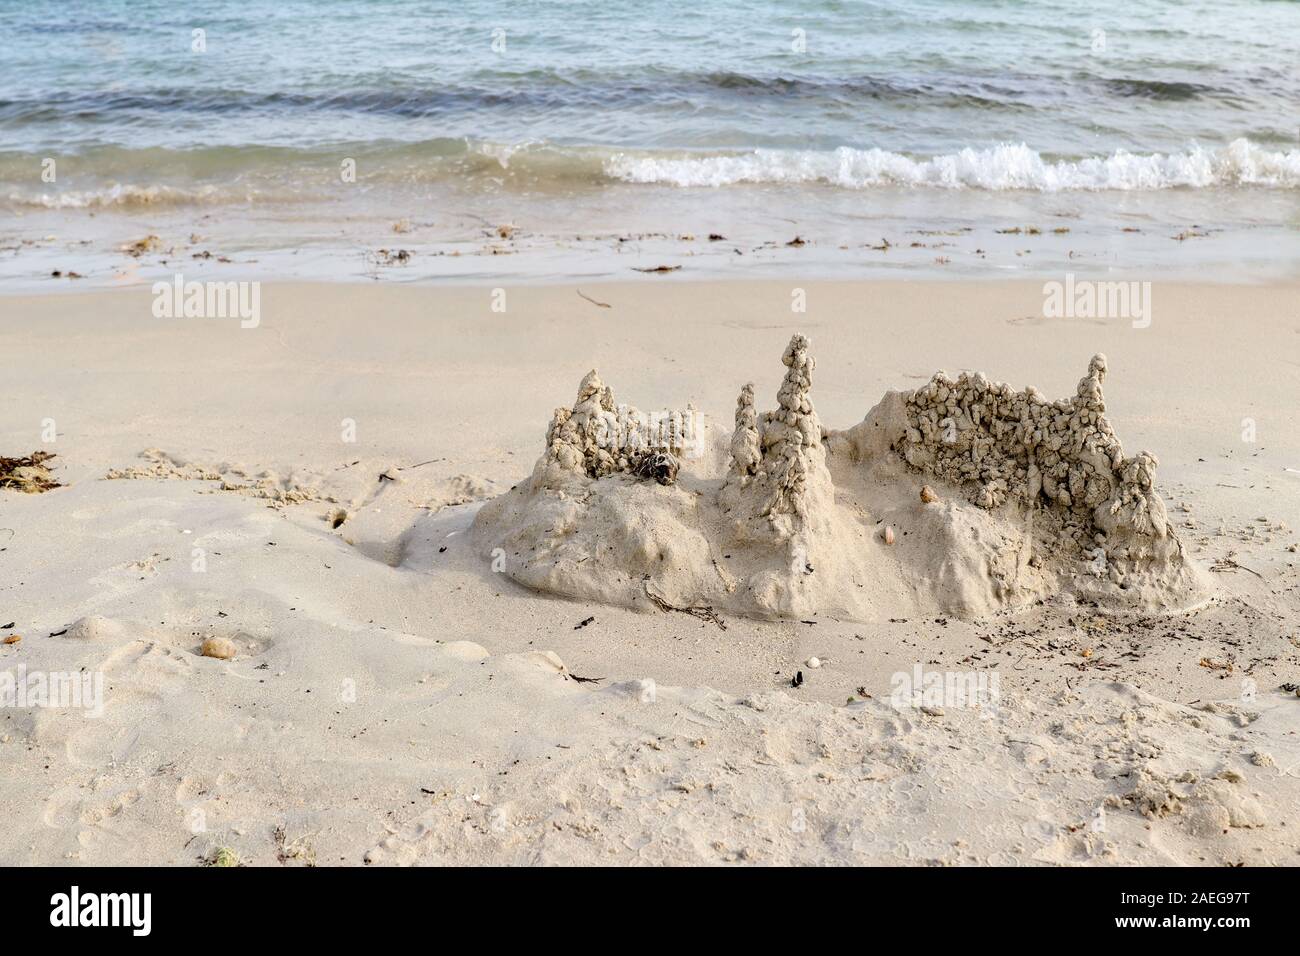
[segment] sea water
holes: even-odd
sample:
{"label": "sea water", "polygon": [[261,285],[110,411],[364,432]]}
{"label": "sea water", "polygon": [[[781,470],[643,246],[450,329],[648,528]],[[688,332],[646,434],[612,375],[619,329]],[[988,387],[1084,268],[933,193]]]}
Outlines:
{"label": "sea water", "polygon": [[732,275],[799,270],[843,276],[891,270],[968,274],[1175,269],[1203,275],[1296,274],[1300,196],[1300,4],[1265,0],[1150,2],[1035,0],[917,0],[913,2],[722,0],[469,0],[457,3],[350,0],[220,0],[199,4],[90,0],[56,5],[0,2],[0,281],[36,281],[58,262],[98,280],[122,273],[121,245],[150,233],[197,268],[324,276],[380,274],[424,278],[632,276],[632,269],[680,265],[679,275]]}

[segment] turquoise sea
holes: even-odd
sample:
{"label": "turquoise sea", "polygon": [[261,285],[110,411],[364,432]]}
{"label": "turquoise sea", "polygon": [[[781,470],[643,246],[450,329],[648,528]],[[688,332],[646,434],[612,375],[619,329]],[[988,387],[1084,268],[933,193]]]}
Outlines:
{"label": "turquoise sea", "polygon": [[[7,252],[0,279],[34,278],[47,261],[35,251],[75,240],[93,272],[119,237],[214,235],[221,251],[310,273],[343,249],[361,273],[374,263],[365,250],[397,244],[419,253],[410,275],[617,274],[628,266],[606,254],[638,248],[716,272],[754,263],[783,268],[792,236],[804,239],[802,263],[834,266],[850,250],[853,268],[1033,269],[1077,251],[1081,265],[1113,268],[1215,263],[1291,271],[1300,211],[1300,3],[1259,0],[1081,4],[1059,0],[919,0],[915,2],[476,0],[461,3],[292,0],[187,4],[106,0],[58,4],[0,2],[0,237]],[[682,235],[725,235],[735,248],[684,249]],[[1040,256],[1007,238],[1017,226],[1044,237]],[[507,247],[479,255],[500,224],[516,226]],[[867,255],[886,241],[894,256]]]}

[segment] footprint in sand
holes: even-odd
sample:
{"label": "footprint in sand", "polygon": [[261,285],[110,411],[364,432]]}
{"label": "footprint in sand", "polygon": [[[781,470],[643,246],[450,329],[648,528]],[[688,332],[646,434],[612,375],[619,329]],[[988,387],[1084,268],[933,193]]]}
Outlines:
{"label": "footprint in sand", "polygon": [[47,827],[53,829],[63,829],[79,822],[83,800],[82,794],[79,788],[67,787],[54,791],[46,800],[41,815],[41,821]]}
{"label": "footprint in sand", "polygon": [[41,822],[48,828],[57,830],[78,826],[94,827],[106,824],[120,815],[123,810],[133,807],[142,800],[142,789],[138,782],[130,780],[112,781],[105,777],[97,777],[93,782],[59,788],[46,796],[41,813]]}
{"label": "footprint in sand", "polygon": [[[194,672],[195,658],[203,659],[202,649],[204,642],[211,638],[225,639],[233,643],[237,652],[235,660],[244,660],[260,656],[276,644],[272,638],[254,636],[242,630],[204,629],[184,633],[164,632],[153,635],[150,639],[141,639],[116,650],[104,664],[105,672],[117,671],[124,677],[135,677],[150,674],[159,682],[165,683],[172,678],[187,677]],[[215,659],[205,659],[205,663],[216,663]]]}
{"label": "footprint in sand", "polygon": [[[103,767],[123,761],[132,753],[160,701],[184,687],[193,671],[193,665],[186,654],[154,641],[141,639],[128,642],[112,650],[98,667],[103,675],[103,708],[98,716],[51,714],[51,722],[56,718],[61,722],[42,729],[46,736],[58,736],[67,731],[63,744],[68,760],[78,767]],[[73,721],[65,726],[64,719]]]}
{"label": "footprint in sand", "polygon": [[164,694],[175,691],[192,674],[194,665],[184,652],[157,641],[140,639],[121,646],[108,655],[102,666],[106,681],[125,685],[136,690],[157,694]]}
{"label": "footprint in sand", "polygon": [[178,804],[187,805],[208,795],[213,789],[212,783],[202,776],[186,775],[180,781],[175,790],[175,799]]}
{"label": "footprint in sand", "polygon": [[363,859],[366,865],[412,866],[430,851],[437,835],[437,820],[446,813],[436,809],[427,811],[408,823],[399,832],[390,832],[387,836],[365,853]]}
{"label": "footprint in sand", "polygon": [[[120,700],[106,704],[104,715],[96,719],[84,719],[81,726],[67,737],[64,747],[67,758],[74,766],[101,768],[116,765],[126,760],[136,748],[151,710],[137,701],[123,707]],[[114,716],[128,712],[137,716],[121,724]]]}

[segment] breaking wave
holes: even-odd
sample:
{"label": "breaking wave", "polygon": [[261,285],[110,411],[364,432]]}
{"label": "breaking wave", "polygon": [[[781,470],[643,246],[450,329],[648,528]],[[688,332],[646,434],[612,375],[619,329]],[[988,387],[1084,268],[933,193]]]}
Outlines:
{"label": "breaking wave", "polygon": [[761,149],[739,154],[662,156],[621,152],[606,162],[605,173],[612,178],[631,183],[654,183],[685,187],[717,187],[745,183],[820,184],[856,190],[888,185],[958,189],[1056,191],[1079,190],[1152,190],[1225,186],[1300,187],[1300,150],[1272,151],[1241,138],[1220,149],[1193,148],[1187,152],[1139,154],[1121,150],[1104,157],[1051,161],[1024,144],[971,149],[920,160],[886,150],[842,147],[831,151],[790,151]]}
{"label": "breaking wave", "polygon": [[237,194],[209,185],[190,188],[115,184],[99,189],[30,193],[10,192],[7,198],[12,206],[63,210],[74,209],[170,207],[197,205],[211,205],[243,199],[251,201],[253,197],[246,192]]}
{"label": "breaking wave", "polygon": [[30,174],[28,157],[0,155],[0,206],[57,210],[205,206],[312,202],[336,196],[340,160],[355,154],[368,187],[399,192],[438,183],[495,193],[510,189],[542,193],[605,189],[611,185],[648,184],[686,188],[714,188],[752,184],[803,185],[858,190],[889,187],[1003,191],[1146,191],[1219,187],[1300,188],[1300,150],[1271,150],[1243,138],[1217,149],[1198,147],[1170,154],[1118,151],[1107,156],[1053,160],[1020,143],[919,158],[881,149],[786,150],[760,149],[741,151],[623,150],[601,146],[568,146],[539,141],[510,144],[463,138],[444,138],[413,143],[360,144],[319,149],[213,148],[197,151],[107,149],[80,157],[78,166],[96,169],[98,182],[73,183],[71,188],[22,186]]}

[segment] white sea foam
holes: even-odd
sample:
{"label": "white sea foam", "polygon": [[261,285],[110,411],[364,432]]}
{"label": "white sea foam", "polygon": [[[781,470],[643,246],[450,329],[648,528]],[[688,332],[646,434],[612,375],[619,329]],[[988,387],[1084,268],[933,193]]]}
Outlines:
{"label": "white sea foam", "polygon": [[1138,154],[1120,150],[1108,156],[1071,161],[1049,161],[1024,144],[1006,144],[987,149],[970,149],[920,160],[881,149],[862,150],[844,147],[829,151],[759,149],[747,154],[667,157],[620,153],[605,161],[605,175],[625,182],[666,184],[684,187],[714,187],[743,183],[826,184],[844,188],[859,189],[891,185],[960,189],[1057,191],[1074,190],[1149,190],[1247,185],[1280,188],[1300,188],[1300,150],[1271,151],[1242,138],[1220,149],[1193,148],[1185,152],[1166,154]]}
{"label": "white sea foam", "polygon": [[[114,207],[177,206],[196,204],[213,204],[238,198],[233,194],[223,195],[215,186],[207,185],[190,189],[167,186],[142,186],[126,184],[114,184],[99,189],[83,190],[71,190],[55,193],[28,193],[9,192],[8,201],[11,205],[53,209],[76,209]],[[240,197],[249,198],[247,191],[239,192]]]}

